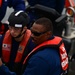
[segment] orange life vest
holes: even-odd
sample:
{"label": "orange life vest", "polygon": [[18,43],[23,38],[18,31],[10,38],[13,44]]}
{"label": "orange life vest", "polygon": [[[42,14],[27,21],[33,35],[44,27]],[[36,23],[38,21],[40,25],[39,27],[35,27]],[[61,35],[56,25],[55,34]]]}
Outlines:
{"label": "orange life vest", "polygon": [[[10,58],[11,47],[12,43],[12,38],[10,34],[9,30],[8,30],[5,35],[4,40],[3,38],[2,51],[2,60],[6,63],[8,63]],[[30,30],[27,30],[25,34],[23,39],[18,48],[17,54],[14,62],[17,63],[21,61],[23,53],[26,47],[26,46],[31,34]]]}
{"label": "orange life vest", "polygon": [[[43,48],[50,47],[52,47],[52,45],[54,49],[54,46],[60,48],[59,49],[59,50],[61,62],[62,69],[65,70],[68,68],[68,58],[64,45],[64,43],[62,43],[62,38],[58,37],[53,38],[55,39],[49,40],[39,45],[31,51],[25,59],[23,63],[26,67],[25,63],[26,65],[30,57],[31,56],[35,53]],[[60,47],[58,47],[58,46],[59,46]]]}

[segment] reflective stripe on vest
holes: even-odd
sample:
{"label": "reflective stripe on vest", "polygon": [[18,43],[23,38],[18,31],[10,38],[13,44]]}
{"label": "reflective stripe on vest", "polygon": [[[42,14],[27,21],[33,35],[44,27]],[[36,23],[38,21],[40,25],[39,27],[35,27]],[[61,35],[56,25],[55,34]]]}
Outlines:
{"label": "reflective stripe on vest", "polygon": [[[34,54],[37,51],[42,49],[42,47],[45,47],[48,46],[49,47],[55,46],[58,47],[58,45],[59,45],[59,53],[60,53],[60,58],[61,58],[61,65],[63,70],[66,70],[68,68],[68,57],[63,42],[61,45],[60,42],[63,40],[60,37],[55,37],[53,40],[49,40],[39,45],[39,46],[38,46],[31,51],[25,59],[23,63],[23,64],[27,64],[28,61],[31,55]],[[60,45],[59,44],[60,44]]]}
{"label": "reflective stripe on vest", "polygon": [[[5,35],[4,40],[3,38],[2,51],[2,60],[7,63],[8,63],[10,59],[10,55],[12,42],[12,38],[10,34],[9,30],[8,30]],[[27,30],[25,34],[23,39],[18,48],[17,54],[14,62],[16,62],[16,63],[21,61],[22,57],[24,51],[26,46],[31,34],[30,30]]]}

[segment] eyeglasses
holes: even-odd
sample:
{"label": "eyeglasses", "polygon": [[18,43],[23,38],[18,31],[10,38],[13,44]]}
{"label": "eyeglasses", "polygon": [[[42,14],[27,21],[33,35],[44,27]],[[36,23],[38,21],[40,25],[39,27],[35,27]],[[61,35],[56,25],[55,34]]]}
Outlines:
{"label": "eyeglasses", "polygon": [[42,32],[36,32],[31,30],[31,33],[35,36],[39,36],[47,32],[48,31]]}

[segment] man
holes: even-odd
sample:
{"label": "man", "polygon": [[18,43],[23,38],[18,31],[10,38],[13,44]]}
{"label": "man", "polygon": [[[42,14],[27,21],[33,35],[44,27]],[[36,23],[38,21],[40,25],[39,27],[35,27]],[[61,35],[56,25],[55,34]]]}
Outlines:
{"label": "man", "polygon": [[[32,35],[31,33],[32,40],[37,46],[28,54],[23,63],[24,64],[23,67],[22,71],[22,75],[61,75],[62,71],[65,71],[68,67],[68,58],[65,50],[64,45],[61,38],[59,37],[53,36],[52,32],[53,30],[52,24],[50,20],[46,18],[41,18],[37,20],[36,20],[31,28]],[[3,65],[2,66],[2,62],[0,58],[0,69],[2,73],[2,74],[9,75],[7,74],[12,75],[17,75],[16,73],[12,72],[6,67]]]}
{"label": "man", "polygon": [[30,39],[29,41],[31,33],[30,30],[27,29],[27,24],[29,20],[29,18],[27,14],[25,12],[21,11],[14,11],[16,12],[12,12],[8,19],[9,26],[8,24],[9,30],[5,33],[4,38],[2,35],[0,38],[0,53],[2,60],[7,67],[8,65],[8,68],[12,71],[16,72],[17,75],[20,75],[20,72],[22,65],[24,59],[28,53],[31,48],[32,50],[32,43],[30,46],[29,43],[30,42],[32,41]]}
{"label": "man", "polygon": [[15,11],[16,10],[19,11],[17,10],[21,10],[25,11],[25,4],[24,0],[0,0],[0,34],[4,34],[8,29],[8,28],[7,24],[2,24],[1,22],[5,15],[7,7],[13,7]]}

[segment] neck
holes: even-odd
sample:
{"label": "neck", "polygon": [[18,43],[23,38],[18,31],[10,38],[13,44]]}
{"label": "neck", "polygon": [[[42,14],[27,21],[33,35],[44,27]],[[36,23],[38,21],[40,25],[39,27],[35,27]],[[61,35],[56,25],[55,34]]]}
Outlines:
{"label": "neck", "polygon": [[13,38],[18,42],[22,41],[22,40],[24,36],[24,33],[22,36],[18,38]]}

